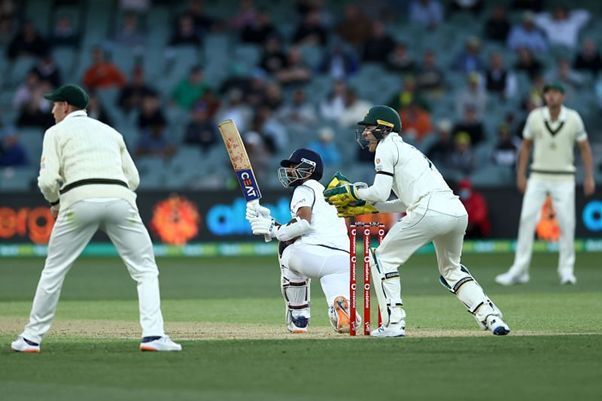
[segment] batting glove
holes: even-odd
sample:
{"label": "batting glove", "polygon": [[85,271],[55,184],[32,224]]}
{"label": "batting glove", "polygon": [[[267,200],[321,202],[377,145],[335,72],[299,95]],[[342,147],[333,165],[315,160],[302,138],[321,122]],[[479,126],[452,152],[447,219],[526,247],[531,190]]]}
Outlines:
{"label": "batting glove", "polygon": [[271,213],[269,209],[261,205],[257,202],[248,202],[246,208],[246,213],[245,218],[250,222],[254,218],[259,217],[270,218]]}
{"label": "batting glove", "polygon": [[275,237],[275,229],[276,227],[275,220],[271,218],[259,216],[251,219],[250,222],[253,234],[256,235],[261,235],[268,236],[271,238]]}

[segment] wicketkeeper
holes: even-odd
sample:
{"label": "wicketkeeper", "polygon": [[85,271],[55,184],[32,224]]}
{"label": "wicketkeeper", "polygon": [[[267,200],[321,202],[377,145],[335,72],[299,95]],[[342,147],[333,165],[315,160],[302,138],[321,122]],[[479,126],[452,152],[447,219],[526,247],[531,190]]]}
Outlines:
{"label": "wicketkeeper", "polygon": [[[441,283],[465,305],[481,327],[497,335],[506,335],[511,331],[502,318],[502,313],[488,297],[469,271],[460,262],[464,236],[467,225],[467,212],[458,198],[453,193],[435,166],[417,149],[403,141],[399,135],[401,123],[398,113],[390,107],[380,105],[372,107],[361,122],[356,138],[361,147],[375,153],[374,159],[376,174],[373,185],[345,182],[337,176],[324,193],[327,202],[335,206],[341,214],[356,215],[374,212],[406,212],[405,216],[391,228],[381,245],[370,251],[373,281],[382,317],[382,325],[370,334],[376,337],[400,337],[405,335],[406,314],[402,305],[400,278],[398,270],[418,248],[431,241],[435,247]],[[396,200],[388,200],[392,192],[396,196]]]}
{"label": "wicketkeeper", "polygon": [[[246,216],[251,225],[254,234],[276,238],[279,242],[279,262],[281,270],[281,288],[286,306],[286,324],[289,331],[295,333],[306,333],[310,320],[310,279],[319,279],[327,302],[330,321],[336,332],[348,332],[350,323],[349,312],[349,240],[344,220],[337,216],[337,210],[323,199],[324,186],[319,182],[323,173],[322,157],[310,150],[301,148],[293,152],[289,158],[281,161],[281,167],[278,172],[280,182],[286,187],[294,189],[290,205],[290,211],[293,218],[288,224],[279,224],[271,217],[269,209],[254,203],[249,203]],[[356,316],[356,324],[360,324],[359,316]]]}

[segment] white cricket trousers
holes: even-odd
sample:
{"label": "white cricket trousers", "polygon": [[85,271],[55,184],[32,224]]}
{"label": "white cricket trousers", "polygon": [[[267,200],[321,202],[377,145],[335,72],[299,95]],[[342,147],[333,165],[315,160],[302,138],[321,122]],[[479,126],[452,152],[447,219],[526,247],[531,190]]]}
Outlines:
{"label": "white cricket trousers", "polygon": [[64,279],[70,268],[98,229],[105,232],[117,249],[133,280],[137,282],[137,287],[139,302],[140,322],[143,336],[164,336],[163,319],[160,308],[160,297],[157,266],[154,257],[151,240],[137,210],[125,200],[117,199],[95,199],[76,202],[65,210],[61,209],[51,235],[48,247],[48,254],[35,295],[29,321],[21,335],[31,341],[39,343],[52,324]]}
{"label": "white cricket trousers", "polygon": [[350,268],[349,253],[339,250],[331,249],[323,246],[306,244],[298,240],[285,249],[280,260],[281,264],[282,276],[292,282],[300,282],[310,278],[319,279],[323,291],[325,295],[328,306],[333,305],[334,299],[338,296],[343,296],[349,300],[349,282]]}
{"label": "white cricket trousers", "polygon": [[[399,267],[407,261],[414,252],[427,243],[433,242],[435,248],[439,272],[452,289],[458,281],[466,277],[467,273],[461,269],[461,258],[464,236],[468,220],[466,210],[456,196],[450,191],[443,191],[429,194],[423,197],[416,206],[408,210],[407,215],[392,227],[374,252],[383,275],[395,275]],[[400,280],[398,276],[388,280],[384,290],[390,304],[402,304]]]}
{"label": "white cricket trousers", "polygon": [[575,181],[573,176],[547,178],[532,175],[528,180],[521,211],[515,259],[510,271],[517,275],[528,272],[531,260],[535,229],[541,214],[541,209],[548,194],[552,197],[553,205],[560,230],[558,272],[561,277],[573,275],[575,260],[574,240],[575,226]]}

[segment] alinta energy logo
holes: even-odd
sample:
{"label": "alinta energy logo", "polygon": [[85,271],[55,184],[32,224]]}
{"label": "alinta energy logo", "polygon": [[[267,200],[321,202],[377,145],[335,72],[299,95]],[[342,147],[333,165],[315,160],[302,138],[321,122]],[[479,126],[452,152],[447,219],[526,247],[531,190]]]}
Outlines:
{"label": "alinta energy logo", "polygon": [[36,244],[47,244],[55,221],[52,215],[49,208],[45,207],[22,207],[18,208],[8,207],[0,207],[0,239],[13,240],[18,239],[27,238]]}
{"label": "alinta energy logo", "polygon": [[155,206],[150,224],[152,231],[158,235],[162,242],[175,245],[181,245],[185,244],[192,239],[197,236],[200,223],[200,214],[196,205],[185,198],[178,195],[172,195],[168,199],[158,202]]}

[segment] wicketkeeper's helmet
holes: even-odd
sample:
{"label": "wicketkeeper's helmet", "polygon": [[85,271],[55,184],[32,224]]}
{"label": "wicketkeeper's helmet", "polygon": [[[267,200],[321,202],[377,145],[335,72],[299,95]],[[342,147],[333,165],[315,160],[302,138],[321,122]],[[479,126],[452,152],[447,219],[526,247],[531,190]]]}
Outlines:
{"label": "wicketkeeper's helmet", "polygon": [[321,180],[323,173],[323,165],[322,160],[319,154],[311,150],[304,148],[300,148],[293,152],[288,159],[285,159],[280,162],[281,167],[278,171],[278,178],[284,187],[298,186],[308,179]]}
{"label": "wicketkeeper's helmet", "polygon": [[391,132],[401,133],[401,120],[398,113],[391,107],[384,105],[378,105],[370,108],[363,120],[357,123],[361,128],[356,134],[356,139],[363,149],[366,145],[365,140],[361,137],[361,132],[365,126],[372,126],[376,127],[371,133],[379,140],[383,139],[385,135]]}

